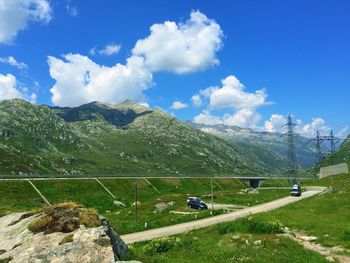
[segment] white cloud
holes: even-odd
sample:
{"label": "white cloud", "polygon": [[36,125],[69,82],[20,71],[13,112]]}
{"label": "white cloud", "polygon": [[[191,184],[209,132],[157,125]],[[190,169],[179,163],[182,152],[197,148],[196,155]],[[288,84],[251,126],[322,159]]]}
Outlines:
{"label": "white cloud", "polygon": [[196,94],[197,95],[193,95],[191,98],[192,103],[194,106],[195,107],[200,107],[202,105],[202,101],[200,95]]}
{"label": "white cloud", "polygon": [[203,98],[209,100],[208,105],[208,109],[212,110],[223,109],[231,110],[235,111],[231,114],[226,113],[221,117],[212,116],[208,110],[200,114],[194,118],[194,122],[210,123],[208,122],[220,123],[232,126],[238,126],[246,128],[258,128],[258,124],[262,118],[260,114],[256,112],[256,108],[265,105],[272,104],[267,101],[267,94],[265,90],[258,90],[253,93],[246,92],[243,84],[234,76],[230,75],[221,81],[222,83],[222,87],[211,87],[199,91],[199,93],[192,96],[192,102],[199,100],[201,106]]}
{"label": "white cloud", "polygon": [[183,109],[188,107],[188,105],[179,101],[174,101],[171,107],[171,109],[178,110]]}
{"label": "white cloud", "polygon": [[245,128],[256,128],[258,123],[262,118],[262,116],[253,109],[242,109],[237,111],[232,115],[228,114],[224,115],[223,122],[225,125],[233,126],[237,126]]}
{"label": "white cloud", "polygon": [[203,112],[198,115],[194,117],[194,122],[197,123],[209,125],[223,124],[223,120],[219,117],[211,115],[209,111],[208,110],[204,110]]}
{"label": "white cloud", "polygon": [[324,119],[320,118],[313,118],[311,122],[303,125],[302,123],[296,127],[296,131],[302,135],[303,136],[311,138],[316,136],[317,131],[318,131],[322,134],[329,134],[329,133],[331,129],[326,123]]}
{"label": "white cloud", "polygon": [[237,126],[245,128],[258,128],[257,125],[260,120],[261,120],[262,116],[251,109],[244,109],[237,111],[233,114],[225,114],[221,117],[217,116],[213,116],[208,110],[204,110],[203,112],[198,115],[194,117],[194,122],[197,123],[208,124],[206,125],[224,124],[230,126]]}
{"label": "white cloud", "polygon": [[264,122],[264,130],[270,132],[281,132],[284,130],[283,126],[287,121],[286,117],[282,115],[278,114],[272,114],[270,118]]}
{"label": "white cloud", "polygon": [[266,102],[267,94],[265,90],[258,90],[253,93],[247,92],[244,90],[244,86],[235,76],[231,75],[221,81],[222,83],[222,87],[211,87],[201,91],[199,93],[205,97],[209,97],[209,107],[213,109],[218,109],[229,108],[238,110],[245,109],[254,109],[261,106],[271,104],[271,102]]}
{"label": "white cloud", "polygon": [[0,74],[0,100],[10,99],[17,98],[23,98],[23,96],[21,92],[17,89],[17,81],[15,77],[11,74],[4,75]]}
{"label": "white cloud", "polygon": [[51,77],[56,80],[55,84],[50,90],[53,95],[52,100],[53,104],[61,106],[76,106],[93,101],[99,101],[111,103],[118,103],[126,99],[130,99],[142,103],[145,99],[143,91],[152,85],[152,73],[145,67],[143,58],[134,56],[127,59],[126,65],[118,64],[112,67],[102,66],[97,64],[87,57],[77,54],[68,54],[63,56],[63,60],[49,56],[48,61]]}
{"label": "white cloud", "polygon": [[0,43],[11,43],[18,33],[19,31],[23,30],[27,27],[29,22],[42,22],[47,23],[51,20],[52,16],[52,11],[49,2],[46,0],[0,0]]}
{"label": "white cloud", "polygon": [[138,103],[138,104],[145,107],[150,108],[150,107],[149,103],[145,102],[142,102]]}
{"label": "white cloud", "polygon": [[218,65],[219,61],[216,57],[216,52],[222,47],[222,38],[223,34],[219,25],[213,20],[208,18],[202,13],[198,11],[192,11],[188,20],[183,23],[178,23],[167,21],[161,24],[155,24],[150,27],[151,34],[144,39],[138,40],[132,52],[135,55],[144,56],[146,63],[152,71],[167,71],[179,73],[185,73],[203,70],[211,66]]}
{"label": "white cloud", "polygon": [[66,10],[69,15],[74,17],[78,15],[78,10],[76,6],[71,5],[71,0],[67,0],[66,5]]}
{"label": "white cloud", "polygon": [[97,47],[93,47],[89,52],[91,55],[95,55],[98,54],[108,56],[117,55],[119,52],[121,48],[121,45],[112,43],[113,44],[108,44],[102,49],[98,50]]}
{"label": "white cloud", "polygon": [[19,69],[23,69],[27,68],[27,65],[23,62],[18,62],[13,56],[9,56],[7,57],[0,57],[0,63],[3,63],[8,64],[15,67]]}
{"label": "white cloud", "polygon": [[115,44],[111,43],[113,44],[109,44],[107,45],[102,49],[98,51],[98,52],[103,55],[109,56],[118,54],[121,48],[121,45]]}

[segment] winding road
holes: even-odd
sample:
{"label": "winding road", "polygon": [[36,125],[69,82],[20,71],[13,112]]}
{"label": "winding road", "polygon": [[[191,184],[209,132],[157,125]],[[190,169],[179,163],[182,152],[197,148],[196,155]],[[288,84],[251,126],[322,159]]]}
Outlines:
{"label": "winding road", "polygon": [[152,239],[179,234],[191,231],[197,229],[208,227],[217,224],[231,221],[254,214],[271,211],[299,201],[313,196],[321,193],[326,190],[326,187],[307,187],[305,192],[299,197],[293,197],[289,196],[261,204],[225,214],[214,216],[207,218],[189,222],[178,224],[160,228],[127,234],[121,236],[125,243],[130,244],[142,241],[152,240]]}

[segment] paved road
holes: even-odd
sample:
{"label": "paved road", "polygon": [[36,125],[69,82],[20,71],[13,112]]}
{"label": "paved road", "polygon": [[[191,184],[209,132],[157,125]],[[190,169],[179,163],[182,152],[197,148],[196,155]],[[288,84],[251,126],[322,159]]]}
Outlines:
{"label": "paved road", "polygon": [[225,214],[211,217],[190,222],[169,226],[145,231],[122,235],[121,237],[127,244],[159,238],[166,236],[174,235],[184,233],[196,229],[204,228],[210,226],[221,223],[230,221],[253,214],[270,211],[279,208],[296,202],[309,197],[313,196],[322,192],[327,188],[323,187],[308,187],[307,191],[305,191],[301,197],[293,197],[289,196],[265,203],[251,207]]}

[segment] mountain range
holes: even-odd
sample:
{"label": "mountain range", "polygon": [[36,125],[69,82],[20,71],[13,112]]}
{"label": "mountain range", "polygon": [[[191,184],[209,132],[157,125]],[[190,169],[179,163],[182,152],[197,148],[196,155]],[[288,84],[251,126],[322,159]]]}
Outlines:
{"label": "mountain range", "polygon": [[[0,174],[86,174],[149,175],[250,175],[278,173],[288,168],[288,161],[283,153],[286,148],[282,138],[275,134],[257,133],[237,128],[240,134],[249,134],[249,136],[233,136],[229,131],[226,135],[203,131],[204,127],[191,123],[185,123],[157,109],[151,109],[132,102],[128,100],[122,103],[115,105],[93,102],[77,107],[51,107],[44,105],[36,105],[20,99],[0,101]],[[226,128],[228,127],[213,127],[217,130]],[[301,166],[307,165],[307,160]]]}

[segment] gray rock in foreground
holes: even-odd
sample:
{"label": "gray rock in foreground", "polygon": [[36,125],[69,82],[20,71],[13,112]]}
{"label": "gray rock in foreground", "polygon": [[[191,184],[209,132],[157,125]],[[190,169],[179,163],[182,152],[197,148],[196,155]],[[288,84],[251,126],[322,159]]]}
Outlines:
{"label": "gray rock in foreground", "polygon": [[[28,225],[38,218],[41,215],[34,215],[26,218],[22,218],[25,213],[15,213],[0,218],[0,261],[19,262],[49,262],[60,263],[81,262],[88,263],[90,262],[111,263],[116,261],[120,255],[127,252],[127,246],[105,221],[102,226],[94,228],[87,228],[83,226],[73,232],[67,233],[58,232],[47,234],[39,233],[35,234],[28,230]],[[115,238],[110,240],[109,233]],[[65,238],[66,243],[62,242]],[[109,231],[107,234],[105,229]],[[120,249],[115,251],[115,248]]]}

